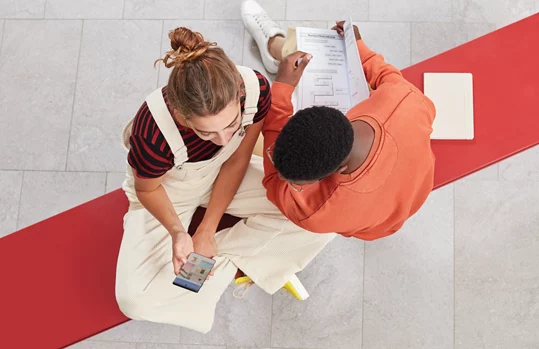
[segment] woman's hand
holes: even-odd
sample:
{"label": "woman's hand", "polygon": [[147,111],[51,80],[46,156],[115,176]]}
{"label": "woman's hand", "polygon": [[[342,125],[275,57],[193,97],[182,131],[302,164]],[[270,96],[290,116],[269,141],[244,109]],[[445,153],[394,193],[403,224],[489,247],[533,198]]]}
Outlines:
{"label": "woman's hand", "polygon": [[187,261],[188,255],[194,251],[193,245],[193,241],[191,237],[187,232],[183,231],[176,231],[174,232],[170,232],[172,239],[172,246],[173,254],[172,259],[174,270],[175,275],[179,274],[181,269]]}
{"label": "woman's hand", "polygon": [[[330,29],[335,30],[342,36],[344,36],[344,21],[337,21],[335,26]],[[356,41],[359,40],[361,40],[361,36],[359,32],[358,28],[355,24],[353,27]]]}

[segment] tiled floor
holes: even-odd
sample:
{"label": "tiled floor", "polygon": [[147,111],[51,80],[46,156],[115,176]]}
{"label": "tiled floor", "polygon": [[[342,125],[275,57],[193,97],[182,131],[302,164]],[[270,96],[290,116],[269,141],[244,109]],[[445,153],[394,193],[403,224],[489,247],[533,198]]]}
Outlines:
{"label": "tiled floor", "polygon": [[[434,192],[425,207],[396,235],[374,243],[337,239],[300,276],[312,294],[308,301],[299,303],[283,292],[271,297],[254,288],[243,301],[226,294],[220,304],[213,332],[206,336],[170,326],[133,321],[76,345],[77,349],[241,349],[259,348],[416,349],[539,349],[539,148],[535,148]],[[152,64],[167,48],[166,31],[182,24],[195,28],[224,47],[234,61],[263,71],[254,42],[244,30],[239,15],[239,0],[4,0],[0,1],[0,237],[119,187],[126,156],[119,142],[122,125],[134,114],[147,94],[166,81],[166,69],[154,70]],[[262,0],[265,7],[283,27],[290,24],[327,27],[335,20],[350,15],[356,20],[366,42],[400,69],[539,11],[539,0]]]}

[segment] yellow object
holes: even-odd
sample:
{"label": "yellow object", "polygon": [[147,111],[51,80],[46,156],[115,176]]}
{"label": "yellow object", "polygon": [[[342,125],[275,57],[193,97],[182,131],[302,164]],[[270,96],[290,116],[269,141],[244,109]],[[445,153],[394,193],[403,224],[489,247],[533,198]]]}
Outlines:
{"label": "yellow object", "polygon": [[[287,291],[294,296],[297,300],[303,300],[308,299],[309,295],[307,291],[298,278],[294,275],[289,282],[286,283],[282,288]],[[244,276],[236,279],[234,283],[240,286],[234,290],[234,297],[238,298],[242,298],[246,293],[249,288],[255,284],[248,276]],[[243,291],[238,294],[237,291]]]}
{"label": "yellow object", "polygon": [[236,279],[235,280],[234,284],[238,285],[251,281],[251,279],[249,277],[245,276],[241,277],[240,277]]}

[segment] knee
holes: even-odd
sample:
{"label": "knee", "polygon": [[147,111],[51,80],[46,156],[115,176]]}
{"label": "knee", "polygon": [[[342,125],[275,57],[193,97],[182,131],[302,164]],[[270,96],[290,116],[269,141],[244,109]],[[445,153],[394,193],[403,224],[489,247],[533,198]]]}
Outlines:
{"label": "knee", "polygon": [[138,320],[143,319],[143,315],[144,303],[143,299],[142,294],[134,292],[130,290],[129,285],[120,285],[116,284],[116,300],[120,310],[124,315],[131,319]]}

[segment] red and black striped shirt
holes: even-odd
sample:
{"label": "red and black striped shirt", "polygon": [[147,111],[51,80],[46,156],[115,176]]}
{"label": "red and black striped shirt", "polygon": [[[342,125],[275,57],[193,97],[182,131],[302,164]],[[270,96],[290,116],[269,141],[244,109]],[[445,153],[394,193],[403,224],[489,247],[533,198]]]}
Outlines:
{"label": "red and black striped shirt", "polygon": [[[144,102],[135,116],[130,141],[130,148],[128,156],[128,161],[131,167],[137,171],[138,178],[156,178],[163,175],[174,166],[174,157],[169,146],[160,130],[151,113],[146,102]],[[210,141],[204,140],[198,137],[192,129],[185,127],[176,122],[176,124],[184,142],[187,146],[188,162],[196,162],[210,159],[222,148]],[[270,109],[271,103],[271,91],[269,83],[267,79],[255,70],[260,86],[260,95],[258,103],[258,110],[253,120],[254,123],[262,121]],[[167,87],[162,88],[164,99],[172,116],[172,109],[168,102],[167,93]],[[241,111],[243,114],[245,103],[245,96],[240,99]]]}

